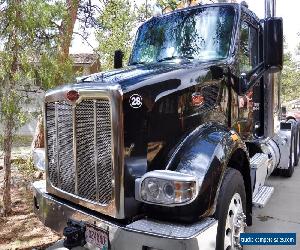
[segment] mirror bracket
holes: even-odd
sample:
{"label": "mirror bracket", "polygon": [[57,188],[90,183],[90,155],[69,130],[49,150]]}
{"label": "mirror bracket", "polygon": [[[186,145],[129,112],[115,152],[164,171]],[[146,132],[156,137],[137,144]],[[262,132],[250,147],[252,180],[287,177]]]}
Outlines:
{"label": "mirror bracket", "polygon": [[123,62],[124,52],[123,54],[122,50],[116,50],[114,54],[114,68],[117,69],[122,68],[123,66]]}

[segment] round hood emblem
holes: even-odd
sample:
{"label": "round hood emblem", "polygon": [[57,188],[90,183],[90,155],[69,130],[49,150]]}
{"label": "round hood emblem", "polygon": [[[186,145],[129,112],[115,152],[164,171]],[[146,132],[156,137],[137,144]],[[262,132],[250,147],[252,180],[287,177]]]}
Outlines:
{"label": "round hood emblem", "polygon": [[79,93],[75,90],[71,90],[66,93],[66,97],[69,101],[74,102],[78,100],[79,98]]}

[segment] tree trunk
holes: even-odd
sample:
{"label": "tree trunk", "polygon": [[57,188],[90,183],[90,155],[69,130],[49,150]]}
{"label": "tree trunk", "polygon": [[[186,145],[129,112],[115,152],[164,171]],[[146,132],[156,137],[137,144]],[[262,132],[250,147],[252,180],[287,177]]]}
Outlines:
{"label": "tree trunk", "polygon": [[3,144],[4,156],[4,172],[3,191],[3,195],[2,199],[3,203],[3,215],[6,216],[10,214],[11,212],[11,163],[12,143],[12,139],[13,123],[11,117],[9,117],[5,119],[4,124],[4,133]]}
{"label": "tree trunk", "polygon": [[79,6],[79,0],[66,0],[67,10],[68,8],[68,13],[67,17],[63,20],[59,30],[60,36],[59,38],[60,42],[60,48],[61,60],[64,61],[69,57],[69,49],[71,44],[74,26],[77,18],[77,14]]}

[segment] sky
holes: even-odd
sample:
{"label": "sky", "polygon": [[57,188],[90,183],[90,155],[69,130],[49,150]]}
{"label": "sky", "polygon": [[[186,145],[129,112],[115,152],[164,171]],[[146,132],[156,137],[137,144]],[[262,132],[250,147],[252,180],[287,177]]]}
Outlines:
{"label": "sky", "polygon": [[[284,31],[284,35],[286,39],[289,51],[293,54],[295,54],[295,50],[298,43],[300,43],[300,34],[299,36],[296,34],[300,33],[300,17],[299,19],[300,1],[298,0],[277,0],[276,16],[283,18]],[[81,37],[76,34],[72,42],[72,46],[70,50],[71,53],[93,53],[93,48],[97,48],[97,43],[94,35],[92,31],[88,40],[89,44],[83,41]],[[255,12],[259,18],[264,18],[264,0],[247,0],[248,6],[249,4],[249,9]],[[146,0],[135,0],[137,4],[142,2]],[[78,27],[78,25],[74,28]],[[240,2],[240,0],[237,1]]]}

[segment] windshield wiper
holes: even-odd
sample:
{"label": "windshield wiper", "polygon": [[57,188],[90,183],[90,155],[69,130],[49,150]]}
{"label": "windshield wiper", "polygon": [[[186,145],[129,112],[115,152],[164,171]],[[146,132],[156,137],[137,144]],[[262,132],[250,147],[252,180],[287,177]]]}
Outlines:
{"label": "windshield wiper", "polygon": [[143,65],[147,62],[139,62],[138,61],[130,63],[130,65],[139,65],[139,64]]}
{"label": "windshield wiper", "polygon": [[190,56],[172,56],[170,57],[166,57],[158,60],[157,62],[161,62],[166,61],[177,59],[186,59],[184,60],[190,59],[194,59],[194,57]]}

